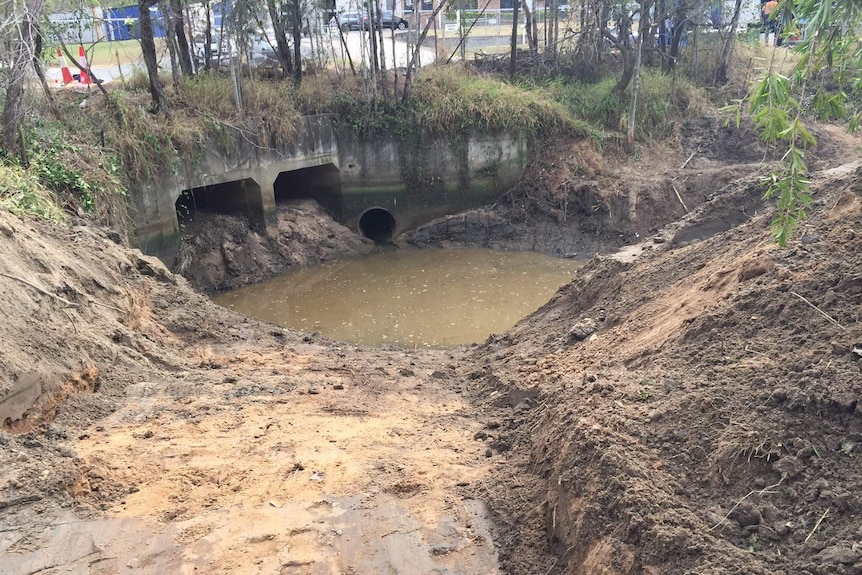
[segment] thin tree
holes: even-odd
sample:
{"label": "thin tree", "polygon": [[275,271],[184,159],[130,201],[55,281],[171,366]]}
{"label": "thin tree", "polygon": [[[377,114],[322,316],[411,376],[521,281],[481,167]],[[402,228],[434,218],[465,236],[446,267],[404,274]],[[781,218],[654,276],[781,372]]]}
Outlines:
{"label": "thin tree", "polygon": [[212,39],[212,16],[210,0],[204,0],[205,15],[204,48],[204,70],[208,72],[211,68],[212,62],[212,53],[211,49]]}
{"label": "thin tree", "polygon": [[62,117],[58,108],[52,92],[48,85],[42,66],[40,58],[43,46],[43,38],[41,28],[37,21],[34,24],[34,39],[33,37],[34,48],[32,59],[33,66],[42,87],[45,96],[49,104],[50,109],[53,115],[58,121],[62,121]]}
{"label": "thin tree", "polygon": [[513,4],[513,20],[511,36],[511,49],[509,67],[509,74],[510,78],[514,78],[517,67],[517,51],[518,29],[518,14],[520,2],[515,0]]}
{"label": "thin tree", "polygon": [[27,70],[34,56],[34,40],[38,33],[37,25],[42,9],[42,0],[28,0],[24,6],[24,10],[13,46],[12,63],[9,72],[5,102],[2,115],[2,140],[3,148],[10,154],[18,151],[19,130],[22,113],[22,101]]}
{"label": "thin tree", "polygon": [[639,7],[641,16],[637,44],[633,75],[633,82],[630,100],[627,128],[626,142],[629,147],[633,146],[634,142],[634,135],[636,123],[636,114],[638,93],[639,89],[642,57],[643,47],[645,39],[648,35],[648,31],[650,27],[649,16],[649,10],[653,0],[640,0]]}
{"label": "thin tree", "polygon": [[292,0],[292,24],[293,38],[294,60],[294,78],[296,83],[299,84],[302,78],[301,51],[302,27],[302,13],[301,0]]}
{"label": "thin tree", "polygon": [[189,42],[185,32],[185,19],[181,4],[181,0],[170,0],[170,7],[173,17],[174,24],[173,35],[176,41],[177,53],[180,65],[183,75],[191,77],[194,73]]}
{"label": "thin tree", "polygon": [[743,0],[736,0],[735,2],[733,15],[730,28],[727,35],[724,40],[720,58],[715,74],[715,84],[726,84],[728,81],[728,70],[736,37],[736,32],[739,22]]}
{"label": "thin tree", "polygon": [[640,10],[640,5],[635,13],[629,13],[625,7],[621,8],[617,18],[617,34],[615,35],[605,26],[603,30],[604,37],[619,51],[623,66],[622,73],[620,79],[614,87],[613,91],[621,94],[627,89],[634,75],[637,46],[632,44],[632,24],[634,17]]}
{"label": "thin tree", "polygon": [[530,0],[522,0],[525,19],[525,31],[530,51],[532,56],[538,55],[538,43],[536,22],[535,11],[530,9]]}
{"label": "thin tree", "polygon": [[147,70],[149,83],[149,89],[155,110],[167,110],[167,103],[164,88],[158,75],[158,62],[154,38],[154,31],[149,9],[155,4],[155,0],[139,0],[139,17],[142,53]]}
{"label": "thin tree", "polygon": [[181,76],[181,71],[179,67],[177,50],[175,38],[173,37],[174,23],[174,15],[167,1],[160,2],[160,9],[163,19],[163,26],[166,32],[165,39],[169,54],[171,66],[172,83],[174,88],[178,90]]}
{"label": "thin tree", "polygon": [[285,20],[283,15],[277,6],[275,0],[266,0],[267,8],[272,22],[276,45],[275,54],[285,78],[293,74],[293,64],[289,42],[287,41],[286,32]]}
{"label": "thin tree", "polygon": [[429,30],[440,12],[447,4],[449,0],[440,0],[439,4],[434,10],[431,16],[426,23],[418,38],[412,55],[406,69],[402,99],[402,103],[406,103],[409,99],[412,89],[412,85],[413,71],[417,64],[419,58],[421,46],[426,38]]}

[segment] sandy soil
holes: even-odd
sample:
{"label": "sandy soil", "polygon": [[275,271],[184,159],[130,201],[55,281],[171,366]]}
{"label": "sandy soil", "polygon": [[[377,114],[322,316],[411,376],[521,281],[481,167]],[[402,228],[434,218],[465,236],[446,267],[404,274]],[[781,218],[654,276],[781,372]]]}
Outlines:
{"label": "sandy soil", "polygon": [[[793,246],[779,250],[768,237],[769,210],[732,230],[705,237],[703,218],[727,213],[727,206],[744,205],[754,194],[743,185],[726,189],[723,205],[706,206],[642,246],[639,256],[596,258],[544,308],[477,353],[478,369],[466,375],[501,393],[532,397],[529,414],[511,418],[511,429],[497,438],[520,461],[489,498],[504,539],[504,564],[512,573],[532,573],[536,564],[548,565],[551,573],[862,573],[858,450],[862,438],[860,357],[862,288],[859,272],[862,264],[862,164],[857,163],[819,175],[816,208]],[[681,247],[670,240],[692,228],[700,238]],[[500,402],[484,393],[476,401],[490,409]]]}
{"label": "sandy soil", "polygon": [[857,163],[816,175],[818,195],[810,218],[789,249],[772,245],[766,226],[771,216],[755,174],[736,178],[687,208],[691,213],[617,254],[595,258],[543,308],[508,332],[466,349],[428,351],[350,346],[274,327],[219,309],[157,261],[113,242],[108,234],[85,225],[59,227],[0,213],[0,298],[5,318],[0,324],[0,573],[436,573],[593,574],[724,573],[845,574],[862,572],[862,547],[859,452],[862,447],[860,354],[862,347],[862,167]]}

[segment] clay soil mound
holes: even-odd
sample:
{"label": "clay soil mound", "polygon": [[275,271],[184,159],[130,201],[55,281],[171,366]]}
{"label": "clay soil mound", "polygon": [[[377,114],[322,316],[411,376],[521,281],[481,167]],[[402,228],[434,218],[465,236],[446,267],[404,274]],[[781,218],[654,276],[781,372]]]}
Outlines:
{"label": "clay soil mound", "polygon": [[[813,211],[791,247],[781,249],[772,242],[767,226],[772,214],[764,209],[729,232],[702,226],[728,212],[728,206],[744,206],[763,193],[756,180],[726,188],[700,210],[664,232],[661,237],[617,257],[595,258],[539,312],[482,347],[465,376],[491,424],[481,438],[516,464],[498,472],[496,481],[480,491],[493,502],[508,568],[512,573],[633,574],[683,573],[832,574],[862,573],[862,336],[862,163],[818,174]],[[670,241],[681,233],[690,241]]]}
{"label": "clay soil mound", "polygon": [[249,284],[256,283],[283,273],[298,266],[314,264],[336,258],[368,253],[375,247],[372,241],[356,234],[335,220],[313,199],[290,200],[277,206],[278,236],[271,239],[263,230],[251,225],[247,217],[200,211],[183,228],[176,271],[188,279],[192,286],[204,292],[227,290]]}

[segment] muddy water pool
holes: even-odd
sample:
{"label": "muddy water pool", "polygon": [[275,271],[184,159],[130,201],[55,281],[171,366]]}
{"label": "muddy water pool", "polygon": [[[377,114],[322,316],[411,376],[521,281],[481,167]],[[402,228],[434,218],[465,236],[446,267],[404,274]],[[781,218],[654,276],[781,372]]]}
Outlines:
{"label": "muddy water pool", "polygon": [[395,343],[412,346],[435,347],[481,342],[490,334],[505,331],[546,302],[563,285],[571,281],[574,271],[582,264],[573,260],[559,259],[533,253],[514,253],[480,249],[464,250],[406,250],[392,248],[379,251],[362,257],[339,260],[297,270],[262,283],[215,295],[214,301],[237,312],[287,327],[309,332],[319,332],[331,339],[366,344]]}

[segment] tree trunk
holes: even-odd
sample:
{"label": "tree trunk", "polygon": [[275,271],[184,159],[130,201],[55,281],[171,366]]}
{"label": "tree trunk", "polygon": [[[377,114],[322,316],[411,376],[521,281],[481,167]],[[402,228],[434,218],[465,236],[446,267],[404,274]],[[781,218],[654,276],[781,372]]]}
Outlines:
{"label": "tree trunk", "polygon": [[675,68],[678,61],[681,41],[685,34],[688,23],[688,6],[687,2],[681,2],[677,7],[675,17],[672,18],[673,26],[672,35],[670,39],[670,48],[668,57],[665,63],[665,71],[671,71]]}
{"label": "tree trunk", "polygon": [[164,19],[163,23],[166,34],[165,39],[170,58],[171,66],[172,83],[174,88],[178,90],[180,79],[180,69],[178,63],[176,41],[173,34],[175,17],[167,1],[160,2],[160,9]]}
{"label": "tree trunk", "polygon": [[375,83],[377,79],[377,74],[380,68],[379,59],[378,39],[374,29],[377,25],[378,13],[375,8],[375,4],[372,0],[368,5],[369,9],[369,32],[369,47],[371,55],[371,63],[372,79]]}
{"label": "tree trunk", "polygon": [[619,18],[617,25],[617,37],[605,30],[605,38],[609,39],[619,51],[623,62],[623,70],[620,79],[612,91],[622,94],[628,87],[633,77],[634,73],[636,54],[639,49],[640,41],[642,34],[639,33],[638,40],[638,46],[632,46],[630,40],[632,32],[632,25],[630,16],[627,14]]}
{"label": "tree trunk", "polygon": [[357,74],[355,66],[352,60],[352,57],[349,51],[341,26],[341,24],[336,13],[335,19],[338,30],[340,41],[343,51],[347,58],[353,76],[355,77]]}
{"label": "tree trunk", "polygon": [[736,32],[739,22],[742,4],[743,0],[736,0],[735,3],[733,16],[730,29],[728,35],[725,39],[722,48],[719,64],[716,70],[715,79],[715,84],[726,84],[728,81],[728,70],[736,37]]}
{"label": "tree trunk", "polygon": [[170,6],[173,13],[174,28],[177,46],[178,58],[183,75],[190,77],[194,75],[189,44],[185,31],[185,20],[180,0],[170,0]]}
{"label": "tree trunk", "polygon": [[33,58],[39,57],[34,53],[34,37],[38,34],[37,27],[42,8],[42,0],[28,0],[14,44],[12,65],[9,71],[5,103],[2,115],[2,144],[4,149],[10,155],[19,150],[18,136],[22,113],[21,108],[27,69]]}
{"label": "tree trunk", "polygon": [[205,38],[204,55],[205,61],[203,70],[208,71],[211,69],[212,61],[212,54],[211,50],[212,38],[212,22],[210,0],[205,0],[204,4],[205,8]]}
{"label": "tree trunk", "polygon": [[628,115],[626,141],[628,146],[632,147],[634,143],[634,137],[636,118],[637,101],[639,88],[643,46],[645,37],[645,31],[650,27],[647,11],[649,7],[649,0],[640,0],[640,7],[641,15],[639,31],[633,71],[633,82]]}
{"label": "tree trunk", "polygon": [[[377,25],[377,38],[380,54],[380,65],[382,81],[382,88],[384,103],[388,108],[390,101],[387,77],[387,69],[386,62],[381,9],[379,0],[374,0],[373,4],[375,10]],[[393,51],[393,62],[395,55]]]}
{"label": "tree trunk", "polygon": [[156,49],[154,39],[154,33],[151,19],[149,9],[155,0],[139,0],[139,20],[140,26],[142,54],[147,69],[149,81],[149,88],[154,108],[157,110],[167,108],[167,103],[162,83],[158,75],[158,63]]}
{"label": "tree trunk", "polygon": [[528,0],[522,0],[525,17],[525,30],[531,55],[535,56],[538,52],[538,46],[535,28],[535,16],[534,12],[531,12],[528,5]]}
{"label": "tree trunk", "polygon": [[32,57],[33,66],[41,85],[53,115],[58,121],[62,121],[62,117],[58,108],[56,102],[47,82],[41,63],[39,56],[42,52],[42,39],[41,28],[34,21],[34,51]]}
{"label": "tree trunk", "polygon": [[302,12],[300,4],[301,0],[293,0],[293,25],[294,57],[293,59],[295,64],[294,69],[294,78],[297,84],[301,82],[302,76],[301,53],[302,25]]}
{"label": "tree trunk", "polygon": [[275,54],[281,68],[285,79],[293,73],[293,63],[289,44],[286,38],[286,31],[283,17],[278,11],[275,0],[267,0],[267,8],[272,22],[276,44]]}
{"label": "tree trunk", "polygon": [[520,2],[516,0],[513,6],[513,20],[511,38],[511,49],[509,67],[509,74],[510,78],[514,78],[517,68],[517,46],[519,6]]}

